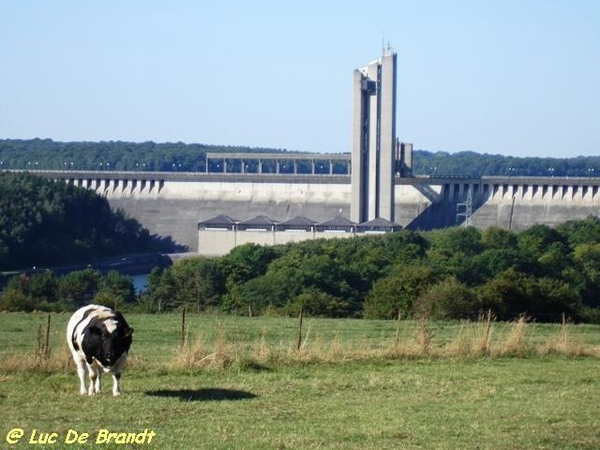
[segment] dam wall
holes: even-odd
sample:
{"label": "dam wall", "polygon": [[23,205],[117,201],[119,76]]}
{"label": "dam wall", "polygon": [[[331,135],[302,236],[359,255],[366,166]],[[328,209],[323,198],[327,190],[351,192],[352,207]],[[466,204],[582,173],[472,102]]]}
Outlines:
{"label": "dam wall", "polygon": [[[344,175],[235,174],[156,172],[86,172],[39,171],[34,173],[95,191],[106,198],[112,207],[121,209],[157,236],[170,238],[183,250],[198,251],[198,222],[223,214],[237,220],[245,220],[264,214],[274,221],[283,221],[298,216],[304,216],[316,222],[322,222],[338,216],[350,218],[351,191],[350,176]],[[425,230],[467,223],[479,228],[494,226],[517,230],[536,224],[556,225],[567,220],[582,219],[590,215],[600,215],[600,178],[510,177],[492,177],[472,178],[417,177],[395,179],[395,221],[404,228]]]}

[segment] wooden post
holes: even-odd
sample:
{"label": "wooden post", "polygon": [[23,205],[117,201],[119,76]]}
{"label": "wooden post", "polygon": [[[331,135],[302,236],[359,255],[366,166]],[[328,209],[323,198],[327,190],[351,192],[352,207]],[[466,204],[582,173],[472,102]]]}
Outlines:
{"label": "wooden post", "polygon": [[398,345],[400,338],[401,321],[402,317],[402,310],[403,309],[399,308],[397,318],[395,339],[396,345]]}
{"label": "wooden post", "polygon": [[181,348],[183,348],[185,344],[185,320],[186,310],[184,306],[182,310],[181,329]]}
{"label": "wooden post", "polygon": [[303,316],[303,310],[304,312],[303,306],[300,311],[299,322],[298,338],[297,343],[297,350],[299,351],[301,347],[302,343],[302,336]]}
{"label": "wooden post", "polygon": [[47,324],[45,338],[45,342],[44,355],[47,357],[51,356],[50,355],[49,338],[50,332],[51,316],[49,313],[47,319]]}

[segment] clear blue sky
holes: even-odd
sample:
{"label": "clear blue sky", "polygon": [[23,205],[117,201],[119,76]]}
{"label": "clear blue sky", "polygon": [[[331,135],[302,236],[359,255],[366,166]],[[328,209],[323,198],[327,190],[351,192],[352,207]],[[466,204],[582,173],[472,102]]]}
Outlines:
{"label": "clear blue sky", "polygon": [[188,0],[157,1],[5,0],[0,2],[0,138],[49,138],[60,141],[109,140],[201,143],[269,147],[314,152],[345,152],[351,149],[352,71],[381,56],[382,38],[398,52],[398,137],[414,144],[415,148],[454,152],[464,150],[508,155],[568,157],[600,154],[600,0],[425,0],[337,1],[317,0],[287,1]]}

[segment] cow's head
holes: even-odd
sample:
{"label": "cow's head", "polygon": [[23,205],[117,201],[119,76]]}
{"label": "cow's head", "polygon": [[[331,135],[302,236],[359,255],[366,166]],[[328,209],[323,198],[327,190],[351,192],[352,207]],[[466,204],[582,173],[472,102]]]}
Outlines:
{"label": "cow's head", "polygon": [[119,321],[112,319],[101,324],[90,326],[89,331],[100,339],[101,344],[99,350],[100,352],[99,356],[100,362],[109,366],[113,365],[123,354],[128,351],[132,341],[133,328],[129,327],[125,321]]}

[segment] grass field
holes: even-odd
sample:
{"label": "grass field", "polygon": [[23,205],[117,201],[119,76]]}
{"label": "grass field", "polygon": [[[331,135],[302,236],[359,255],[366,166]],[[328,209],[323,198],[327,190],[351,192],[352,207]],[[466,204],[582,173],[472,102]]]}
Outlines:
{"label": "grass field", "polygon": [[[105,379],[103,394],[93,397],[79,397],[77,375],[66,351],[63,335],[69,315],[52,315],[49,339],[51,359],[38,355],[44,351],[47,314],[0,314],[0,448],[29,448],[35,445],[56,448],[272,449],[600,449],[600,326],[486,323],[435,323],[305,319],[298,346],[298,319],[250,318],[187,315],[182,349],[181,316],[127,315],[128,321],[135,329],[130,363],[122,379],[123,396],[114,399],[110,394],[110,379]],[[86,444],[68,444],[78,438]],[[57,444],[41,445],[45,438]],[[108,433],[115,433],[108,444]],[[119,444],[129,438],[133,443]]]}

